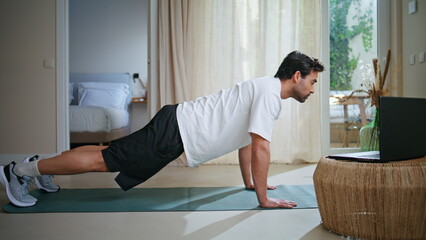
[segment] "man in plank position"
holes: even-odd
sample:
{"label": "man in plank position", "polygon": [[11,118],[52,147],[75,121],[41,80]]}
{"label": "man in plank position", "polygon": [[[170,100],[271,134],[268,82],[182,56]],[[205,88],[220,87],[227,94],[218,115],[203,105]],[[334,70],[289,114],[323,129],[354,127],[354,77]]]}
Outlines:
{"label": "man in plank position", "polygon": [[190,102],[164,106],[144,128],[128,136],[114,142],[109,146],[84,146],[65,152],[58,156],[39,160],[35,157],[25,159],[23,163],[11,163],[5,166],[0,166],[0,179],[12,204],[23,207],[35,205],[37,200],[29,194],[27,184],[33,177],[37,186],[48,192],[57,192],[60,188],[51,182],[50,175],[67,175],[91,172],[120,172],[115,180],[123,190],[127,190],[149,179],[169,163],[185,152],[189,167],[193,167],[230,152],[239,149],[239,160],[245,188],[255,190],[260,206],[266,208],[284,207],[289,209],[297,205],[293,201],[268,198],[267,189],[275,189],[267,185],[267,179],[270,160],[270,146],[273,124],[282,112],[282,99],[293,98],[302,103],[314,92],[314,85],[317,81],[318,73],[323,71],[324,67],[319,61],[295,50],[285,57],[274,77],[257,78],[240,83],[232,88],[223,90],[215,94],[202,97]]}

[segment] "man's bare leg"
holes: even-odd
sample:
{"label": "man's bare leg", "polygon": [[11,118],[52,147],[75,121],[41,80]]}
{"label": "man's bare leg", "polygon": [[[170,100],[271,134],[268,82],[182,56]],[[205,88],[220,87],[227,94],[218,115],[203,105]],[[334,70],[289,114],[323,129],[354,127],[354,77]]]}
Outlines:
{"label": "man's bare leg", "polygon": [[109,171],[102,156],[101,150],[105,149],[107,147],[99,146],[85,146],[79,148],[64,152],[60,155],[55,157],[39,160],[36,159],[39,157],[26,158],[23,163],[19,163],[17,164],[13,162],[5,166],[0,166],[0,182],[4,187],[8,199],[15,205],[21,207],[27,207],[35,205],[37,201],[37,199],[30,195],[28,189],[28,184],[33,177],[38,188],[50,192],[56,192],[61,188],[51,182],[49,175],[54,175],[75,174],[89,172],[104,172]]}
{"label": "man's bare leg", "polygon": [[107,148],[107,146],[83,146],[67,151],[63,152],[61,155],[50,158],[44,159],[38,161],[38,169],[41,175],[69,175],[90,172],[109,172],[102,155],[101,150]]}

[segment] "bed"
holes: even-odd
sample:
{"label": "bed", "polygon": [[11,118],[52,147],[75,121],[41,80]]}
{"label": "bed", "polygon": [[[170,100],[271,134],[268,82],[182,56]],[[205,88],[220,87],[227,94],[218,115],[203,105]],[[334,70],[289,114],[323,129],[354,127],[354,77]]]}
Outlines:
{"label": "bed", "polygon": [[130,134],[129,120],[129,104],[131,100],[130,77],[130,73],[71,73],[69,80],[69,91],[70,99],[69,114],[70,144],[101,144],[108,143]]}

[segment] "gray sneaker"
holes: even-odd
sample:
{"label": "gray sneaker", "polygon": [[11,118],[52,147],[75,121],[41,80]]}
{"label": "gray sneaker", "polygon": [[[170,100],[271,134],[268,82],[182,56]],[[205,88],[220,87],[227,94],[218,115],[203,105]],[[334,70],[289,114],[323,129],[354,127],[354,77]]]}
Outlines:
{"label": "gray sneaker", "polygon": [[[37,188],[46,192],[51,193],[56,192],[60,190],[60,187],[52,182],[53,175],[43,175],[41,176],[34,177],[34,182]],[[40,156],[36,155],[30,158],[29,157],[25,158],[23,162],[26,163],[34,161],[38,161],[39,157]]]}
{"label": "gray sneaker", "polygon": [[21,207],[27,207],[35,205],[37,201],[37,199],[30,195],[28,189],[28,182],[30,182],[32,178],[26,176],[20,177],[14,174],[13,171],[15,165],[14,161],[8,165],[4,166],[0,166],[0,181],[6,190],[6,194],[11,203],[16,206]]}

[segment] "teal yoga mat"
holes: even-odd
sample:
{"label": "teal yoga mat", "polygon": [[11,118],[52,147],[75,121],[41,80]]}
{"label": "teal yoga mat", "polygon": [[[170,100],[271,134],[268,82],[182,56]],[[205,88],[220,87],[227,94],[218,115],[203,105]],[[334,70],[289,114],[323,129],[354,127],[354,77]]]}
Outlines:
{"label": "teal yoga mat", "polygon": [[[38,190],[34,190],[30,193],[38,199],[37,205],[30,207],[22,208],[7,204],[2,207],[5,211],[11,213],[39,213],[62,212],[144,212],[167,211],[219,211],[242,210],[259,210],[256,195],[254,191],[246,190],[241,187],[187,187],[183,188],[135,188],[125,192],[119,188],[97,189],[62,189],[56,193],[44,193]],[[313,185],[279,185],[277,189],[268,191],[268,196],[272,198],[278,198],[292,200],[298,203],[297,208],[317,208],[317,204]]]}

